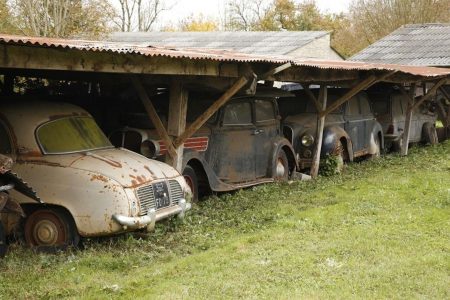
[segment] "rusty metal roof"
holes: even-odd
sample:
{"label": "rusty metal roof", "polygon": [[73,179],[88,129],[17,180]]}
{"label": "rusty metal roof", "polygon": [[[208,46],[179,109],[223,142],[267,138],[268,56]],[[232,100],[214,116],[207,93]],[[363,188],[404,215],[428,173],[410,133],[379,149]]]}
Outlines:
{"label": "rusty metal roof", "polygon": [[254,63],[264,63],[278,65],[289,63],[297,67],[301,67],[324,70],[359,71],[367,71],[390,72],[395,71],[403,75],[411,75],[415,77],[423,77],[427,79],[439,78],[443,77],[450,76],[450,69],[437,68],[375,63],[343,61],[309,60],[293,60],[287,57],[279,56],[271,57],[273,56],[253,55],[224,50],[202,49],[178,49],[166,47],[147,47],[136,45],[125,45],[121,43],[98,41],[75,40],[7,35],[0,35],[0,44],[13,45],[20,45],[49,48],[54,48],[71,49],[83,51],[106,52],[124,54],[140,55],[151,57],[163,57],[179,59],[205,60],[231,62]]}

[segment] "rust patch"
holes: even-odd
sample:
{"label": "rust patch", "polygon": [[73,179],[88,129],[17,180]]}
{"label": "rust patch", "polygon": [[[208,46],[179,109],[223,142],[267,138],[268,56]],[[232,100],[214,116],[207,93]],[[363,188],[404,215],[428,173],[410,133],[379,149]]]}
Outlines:
{"label": "rust patch", "polygon": [[33,164],[44,165],[58,167],[62,167],[62,165],[58,163],[46,161],[44,160],[40,160],[30,159],[32,160],[26,159],[18,159],[17,162],[20,163],[29,163]]}
{"label": "rust patch", "polygon": [[108,178],[105,177],[105,176],[97,174],[94,174],[92,175],[90,180],[92,181],[97,180],[104,182],[108,182]]}
{"label": "rust patch", "polygon": [[131,183],[132,183],[132,187],[135,187],[139,185],[137,181],[136,180],[132,180]]}

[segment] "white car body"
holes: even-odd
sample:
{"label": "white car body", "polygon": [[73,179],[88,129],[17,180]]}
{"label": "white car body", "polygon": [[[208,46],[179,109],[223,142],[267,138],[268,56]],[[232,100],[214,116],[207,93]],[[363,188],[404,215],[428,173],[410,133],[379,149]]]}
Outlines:
{"label": "white car body", "polygon": [[[156,221],[174,215],[183,216],[186,210],[190,210],[190,204],[186,200],[190,200],[191,192],[182,175],[169,165],[145,157],[130,151],[111,146],[102,148],[54,154],[47,154],[38,137],[38,132],[42,125],[58,120],[76,118],[82,121],[92,117],[84,110],[73,105],[63,103],[25,102],[26,103],[0,104],[0,124],[9,134],[12,151],[6,154],[14,159],[13,172],[17,174],[35,190],[38,197],[47,205],[61,207],[67,210],[72,217],[79,234],[84,237],[103,236],[143,228],[152,229]],[[36,201],[16,192],[12,192],[12,196],[24,207],[28,205],[35,209],[43,204],[36,204]],[[158,209],[157,204],[158,199],[171,202],[166,206]],[[55,139],[63,139],[68,137],[55,135]],[[154,189],[160,189],[160,198]]]}

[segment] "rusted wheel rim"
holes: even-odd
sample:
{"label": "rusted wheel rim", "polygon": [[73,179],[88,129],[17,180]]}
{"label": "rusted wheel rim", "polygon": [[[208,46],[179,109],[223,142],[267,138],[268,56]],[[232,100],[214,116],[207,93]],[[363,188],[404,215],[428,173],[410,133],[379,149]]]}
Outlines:
{"label": "rusted wheel rim", "polygon": [[37,211],[31,214],[28,218],[25,225],[25,238],[28,244],[35,246],[56,246],[66,244],[68,236],[66,225],[62,219],[58,215],[53,212],[49,210],[40,210],[42,211]]}
{"label": "rusted wheel rim", "polygon": [[277,178],[281,178],[284,177],[286,170],[283,159],[280,156],[277,160],[276,171],[276,176]]}

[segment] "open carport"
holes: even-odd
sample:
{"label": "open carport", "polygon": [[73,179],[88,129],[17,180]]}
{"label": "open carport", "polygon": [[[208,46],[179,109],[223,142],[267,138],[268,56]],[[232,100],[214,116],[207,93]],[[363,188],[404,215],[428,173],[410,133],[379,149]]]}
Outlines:
{"label": "open carport", "polygon": [[[0,39],[0,73],[4,75],[3,95],[7,96],[12,94],[15,76],[46,78],[62,80],[77,80],[101,82],[108,86],[113,86],[118,82],[131,84],[140,98],[161,139],[166,143],[168,152],[168,163],[181,171],[182,163],[183,143],[190,137],[222,106],[238,92],[244,90],[247,94],[255,93],[256,80],[296,82],[301,84],[320,112],[318,119],[317,147],[314,151],[311,173],[313,177],[317,176],[321,149],[321,142],[325,118],[333,109],[349,100],[355,94],[380,82],[386,82],[398,86],[410,103],[407,113],[407,120],[411,119],[413,108],[433,96],[437,89],[449,81],[450,70],[425,67],[411,67],[395,65],[328,61],[293,61],[282,57],[278,58],[245,55],[226,51],[179,49],[134,46],[104,42],[21,37],[2,35]],[[186,128],[187,86],[211,86],[222,91],[222,95],[192,123]],[[162,82],[168,86],[170,91],[168,125],[164,126],[146,90],[145,84]],[[350,88],[348,92],[332,105],[327,106],[327,86],[338,86]],[[419,83],[432,83],[433,87],[420,99],[414,99],[413,95],[405,90],[403,86],[414,86]],[[307,88],[313,84],[320,85],[320,93],[317,99]],[[408,143],[404,143],[403,155],[407,153]],[[408,125],[404,135],[408,139]]]}

